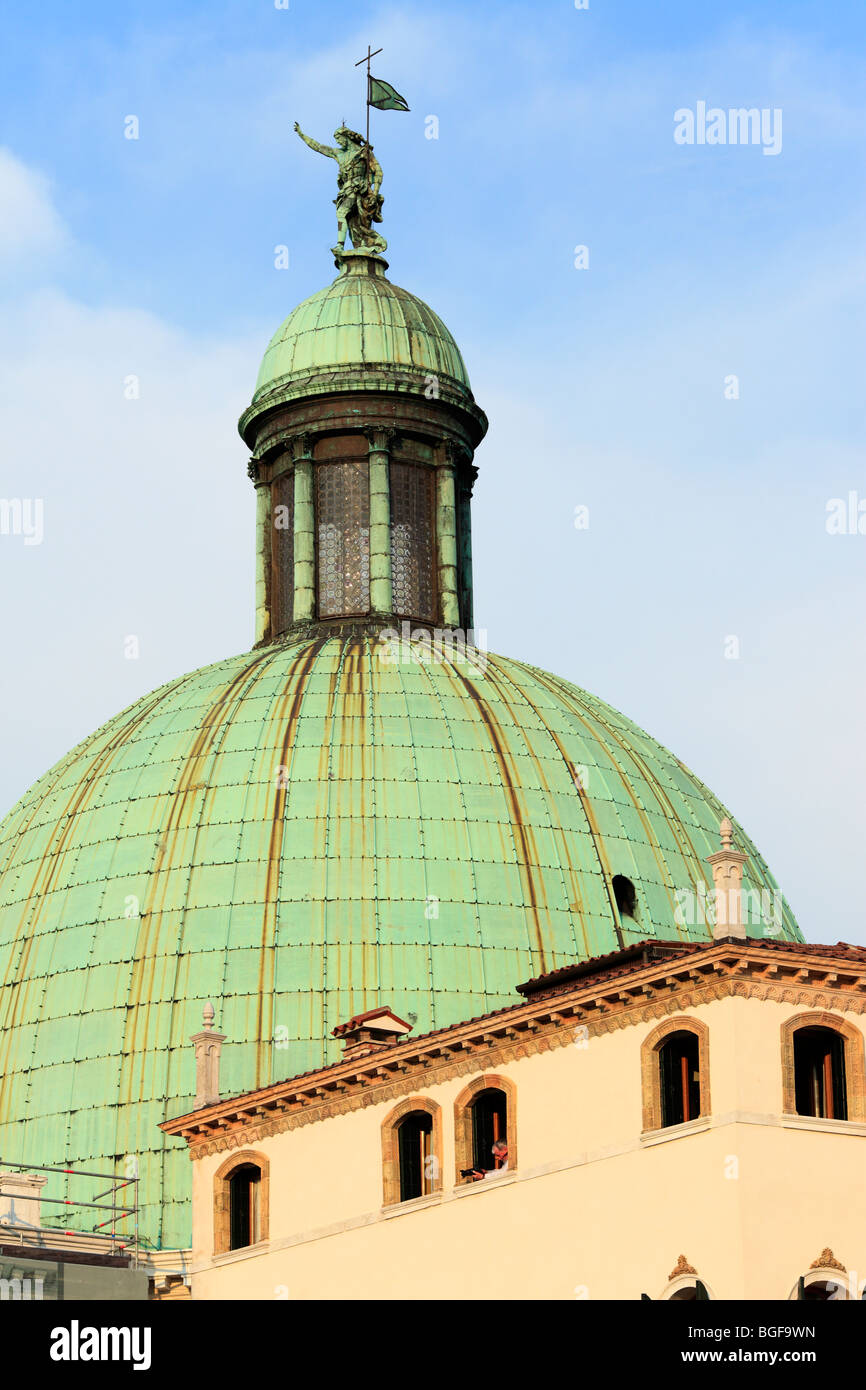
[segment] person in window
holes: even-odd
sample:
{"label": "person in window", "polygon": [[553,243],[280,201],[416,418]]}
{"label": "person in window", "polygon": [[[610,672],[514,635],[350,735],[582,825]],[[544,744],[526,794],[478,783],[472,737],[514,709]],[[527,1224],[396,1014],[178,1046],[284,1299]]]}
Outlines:
{"label": "person in window", "polygon": [[493,1170],[485,1170],[476,1168],[471,1171],[472,1181],[478,1181],[493,1176],[497,1176],[508,1169],[508,1148],[505,1140],[501,1139],[494,1141],[491,1150],[494,1162]]}

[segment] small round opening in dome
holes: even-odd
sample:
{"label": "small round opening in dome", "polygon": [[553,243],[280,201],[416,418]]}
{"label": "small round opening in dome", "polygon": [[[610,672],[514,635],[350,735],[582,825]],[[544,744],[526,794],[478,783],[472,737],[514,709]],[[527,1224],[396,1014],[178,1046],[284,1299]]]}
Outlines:
{"label": "small round opening in dome", "polygon": [[616,903],[620,915],[635,919],[637,911],[637,895],[634,885],[630,879],[622,875],[618,874],[613,877],[612,884]]}

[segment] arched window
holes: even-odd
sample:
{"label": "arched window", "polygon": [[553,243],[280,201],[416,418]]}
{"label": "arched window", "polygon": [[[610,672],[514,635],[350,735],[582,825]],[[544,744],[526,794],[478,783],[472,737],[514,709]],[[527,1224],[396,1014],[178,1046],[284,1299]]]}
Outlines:
{"label": "arched window", "polygon": [[796,1289],[790,1296],[801,1301],[841,1301],[857,1297],[856,1275],[849,1278],[846,1268],[835,1256],[829,1247],[825,1247],[806,1273],[799,1278]]}
{"label": "arched window", "polygon": [[428,1098],[416,1096],[404,1101],[388,1114],[382,1125],[383,1165],[383,1204],[387,1207],[433,1194],[441,1190],[442,1150],[441,1108]]}
{"label": "arched window", "polygon": [[269,1219],[269,1162],[265,1156],[252,1150],[232,1155],[217,1171],[214,1178],[214,1254],[220,1254],[239,1249],[267,1240]]}
{"label": "arched window", "polygon": [[432,1177],[431,1170],[433,1120],[428,1112],[412,1112],[398,1124],[398,1141],[400,1192],[400,1201],[405,1201],[429,1194],[432,1190]]}
{"label": "arched window", "polygon": [[794,1016],[786,1021],[781,1027],[783,1092],[782,1097],[782,1113],[834,1121],[866,1121],[866,1064],[864,1060],[864,1037],[860,1029],[843,1017],[823,1010]]}
{"label": "arched window", "polygon": [[687,1122],[698,1117],[701,1112],[699,1046],[697,1035],[688,1031],[681,1031],[668,1036],[658,1049],[661,1103],[661,1126],[666,1127]]}
{"label": "arched window", "polygon": [[799,1028],[794,1035],[795,1099],[797,1114],[833,1119],[847,1119],[847,1099],[844,1051],[844,1040],[840,1034],[828,1028]]}
{"label": "arched window", "polygon": [[[704,1280],[698,1277],[697,1271],[688,1261],[684,1255],[680,1254],[674,1269],[670,1272],[667,1285],[660,1296],[663,1301],[711,1301],[713,1297]],[[641,1298],[648,1298],[647,1294]]]}
{"label": "arched window", "polygon": [[477,1077],[458,1097],[455,1106],[456,1183],[461,1184],[477,1180],[477,1175],[511,1171],[517,1167],[515,1110],[516,1089],[511,1081],[499,1075]]}
{"label": "arched window", "polygon": [[472,1131],[473,1167],[480,1171],[495,1171],[506,1164],[505,1160],[497,1155],[503,1141],[507,1144],[507,1099],[504,1092],[495,1087],[479,1093],[470,1104],[472,1119]]}
{"label": "arched window", "polygon": [[847,1287],[841,1279],[827,1278],[821,1278],[813,1279],[807,1282],[805,1277],[801,1277],[798,1283],[798,1299],[805,1301],[827,1301],[848,1300],[848,1294]]}
{"label": "arched window", "polygon": [[651,1131],[686,1123],[710,1115],[709,1060],[709,1030],[702,1021],[681,1014],[665,1021],[652,1030],[642,1045],[641,1056],[643,1100],[643,1130]]}
{"label": "arched window", "polygon": [[669,1295],[668,1301],[709,1301],[709,1295],[706,1287],[701,1280],[695,1280],[694,1283],[681,1284],[676,1290]]}
{"label": "arched window", "polygon": [[233,1172],[229,1180],[230,1227],[230,1249],[237,1249],[256,1243],[260,1238],[260,1195],[261,1169],[255,1164],[245,1164]]}

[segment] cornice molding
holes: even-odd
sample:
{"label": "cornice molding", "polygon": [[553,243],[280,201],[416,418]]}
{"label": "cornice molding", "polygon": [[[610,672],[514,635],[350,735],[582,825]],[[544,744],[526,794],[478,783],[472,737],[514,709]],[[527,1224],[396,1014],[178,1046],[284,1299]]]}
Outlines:
{"label": "cornice molding", "polygon": [[[572,1043],[576,1026],[585,1038],[644,1024],[727,997],[751,998],[857,1014],[866,1014],[866,965],[827,956],[822,964],[816,957],[792,951],[780,960],[778,954],[749,943],[711,945],[704,951],[640,966],[633,970],[584,983],[484,1018],[399,1044],[372,1057],[336,1063],[305,1076],[287,1080],[164,1123],[163,1131],[187,1139],[194,1159],[252,1144],[286,1131],[372,1105],[398,1101],[418,1089],[511,1063]],[[802,975],[832,978],[832,988],[803,982]],[[790,974],[790,983],[776,977]]]}

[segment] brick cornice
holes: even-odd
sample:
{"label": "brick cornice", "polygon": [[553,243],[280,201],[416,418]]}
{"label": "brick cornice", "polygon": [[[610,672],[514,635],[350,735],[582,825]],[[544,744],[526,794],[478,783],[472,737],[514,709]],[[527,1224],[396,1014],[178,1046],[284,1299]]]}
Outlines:
{"label": "brick cornice", "polygon": [[493,1014],[395,1045],[374,1057],[340,1062],[162,1123],[164,1132],[187,1139],[194,1159],[254,1143],[282,1132],[370,1105],[401,1099],[416,1089],[509,1063],[574,1042],[574,1028],[580,1025],[584,1038],[646,1023],[725,997],[739,996],[832,1010],[866,1014],[866,952],[862,962],[828,954],[824,957],[792,947],[783,953],[759,943],[718,942],[699,950],[594,977]]}

